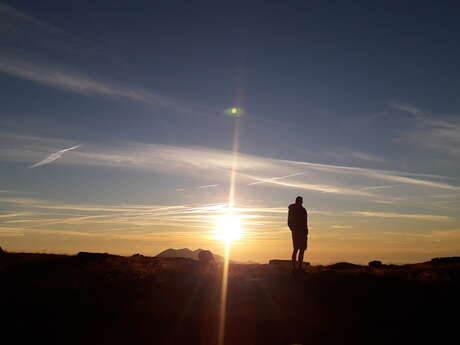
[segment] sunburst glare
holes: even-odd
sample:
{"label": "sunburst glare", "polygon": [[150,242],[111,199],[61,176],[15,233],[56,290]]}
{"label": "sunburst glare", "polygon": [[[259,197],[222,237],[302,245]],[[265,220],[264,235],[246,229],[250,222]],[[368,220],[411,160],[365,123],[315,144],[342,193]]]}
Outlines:
{"label": "sunburst glare", "polygon": [[243,231],[241,224],[241,216],[233,214],[229,212],[229,213],[223,215],[219,217],[216,223],[215,238],[219,240],[222,240],[230,244],[232,241],[240,239]]}

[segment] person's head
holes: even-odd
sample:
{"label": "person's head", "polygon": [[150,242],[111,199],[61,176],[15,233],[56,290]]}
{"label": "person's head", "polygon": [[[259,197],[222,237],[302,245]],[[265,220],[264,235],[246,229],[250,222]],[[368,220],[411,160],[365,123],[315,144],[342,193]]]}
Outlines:
{"label": "person's head", "polygon": [[296,204],[301,205],[302,205],[303,201],[303,198],[301,196],[297,196],[295,202]]}

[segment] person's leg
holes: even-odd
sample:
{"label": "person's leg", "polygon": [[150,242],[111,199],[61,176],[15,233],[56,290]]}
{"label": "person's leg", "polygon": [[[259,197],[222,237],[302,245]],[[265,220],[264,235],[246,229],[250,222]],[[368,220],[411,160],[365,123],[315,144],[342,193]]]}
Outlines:
{"label": "person's leg", "polygon": [[299,253],[298,259],[299,269],[302,269],[302,267],[304,256],[305,249],[301,249],[300,248]]}
{"label": "person's leg", "polygon": [[292,268],[295,269],[296,264],[296,260],[297,256],[298,248],[294,247],[292,255],[292,259],[291,260],[292,264]]}

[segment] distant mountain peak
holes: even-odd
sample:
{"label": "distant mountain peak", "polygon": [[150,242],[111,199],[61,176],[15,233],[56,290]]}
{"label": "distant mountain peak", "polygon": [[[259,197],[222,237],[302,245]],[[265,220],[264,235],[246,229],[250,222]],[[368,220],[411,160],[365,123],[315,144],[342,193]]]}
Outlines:
{"label": "distant mountain peak", "polygon": [[[163,251],[156,255],[154,256],[157,257],[162,257],[166,258],[168,257],[175,258],[179,257],[183,258],[187,258],[197,260],[200,252],[206,250],[201,248],[200,248],[193,251],[187,248],[178,249],[170,248]],[[223,261],[223,257],[220,256],[213,253],[214,256],[217,261]]]}
{"label": "distant mountain peak", "polygon": [[194,256],[194,252],[187,248],[178,249],[170,248],[169,248],[156,255],[158,257],[187,257],[189,258]]}

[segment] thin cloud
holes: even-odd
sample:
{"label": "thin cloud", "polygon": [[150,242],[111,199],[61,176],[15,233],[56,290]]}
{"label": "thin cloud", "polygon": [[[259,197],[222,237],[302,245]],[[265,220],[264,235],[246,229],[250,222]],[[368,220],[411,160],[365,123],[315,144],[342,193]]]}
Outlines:
{"label": "thin cloud", "polygon": [[397,203],[397,201],[393,200],[383,200],[373,199],[375,200],[370,200],[375,203],[390,205],[393,205]]}
{"label": "thin cloud", "polygon": [[[0,32],[11,35],[21,34],[21,37],[24,37],[23,32],[35,37],[34,35],[43,35],[44,33],[48,35],[52,38],[58,36],[70,36],[61,29],[53,25],[30,16],[14,8],[1,3],[0,4],[0,16],[1,20],[0,25]],[[39,43],[43,45],[43,42]]]}
{"label": "thin cloud", "polygon": [[18,213],[14,213],[0,214],[0,218],[13,218],[20,217],[28,215],[31,215],[31,213],[20,212]]}
{"label": "thin cloud", "polygon": [[412,105],[408,104],[404,104],[396,102],[391,102],[390,104],[391,108],[392,108],[399,111],[408,113],[413,115],[416,117],[420,118],[425,116],[426,112]]}
{"label": "thin cloud", "polygon": [[451,190],[460,191],[460,187],[452,185],[447,183],[430,181],[426,180],[418,179],[412,177],[408,177],[395,175],[391,175],[385,172],[367,170],[367,176],[376,178],[384,180],[399,182],[409,184],[421,185],[422,186],[438,188]]}
{"label": "thin cloud", "polygon": [[[0,202],[6,202],[22,209],[27,208],[34,212],[24,213],[20,218],[6,217],[0,220],[0,224],[18,224],[22,229],[53,230],[57,227],[70,231],[81,228],[96,229],[98,233],[104,232],[111,233],[114,225],[125,227],[126,231],[132,232],[148,233],[155,229],[160,229],[169,233],[170,229],[188,229],[192,232],[198,232],[194,228],[215,229],[217,221],[228,212],[226,204],[191,205],[172,205],[168,206],[156,205],[77,205],[51,202],[46,200],[23,199],[19,198],[15,199],[3,198]],[[248,231],[259,231],[262,225],[274,228],[285,225],[285,215],[280,215],[278,208],[250,207],[238,207],[234,211],[242,220],[242,224]],[[283,213],[288,212],[285,208]]]}
{"label": "thin cloud", "polygon": [[358,216],[371,217],[388,218],[411,219],[419,220],[436,221],[445,221],[454,220],[455,218],[447,216],[427,214],[405,214],[386,212],[381,212],[359,211],[348,212],[350,214]]}
{"label": "thin cloud", "polygon": [[385,162],[385,159],[382,158],[376,155],[369,153],[357,151],[354,151],[349,154],[353,157],[361,160],[375,162]]}
{"label": "thin cloud", "polygon": [[[181,101],[172,97],[164,96],[150,89],[136,88],[124,84],[105,81],[83,72],[76,72],[72,66],[71,62],[74,56],[90,52],[99,59],[112,60],[113,56],[101,54],[100,49],[94,49],[90,43],[72,35],[53,25],[37,19],[6,5],[0,4],[0,34],[0,45],[2,49],[0,56],[0,73],[28,80],[51,87],[88,96],[103,96],[117,99],[122,98],[152,106],[172,109],[186,114],[203,115],[212,115],[220,111],[217,109]],[[69,61],[68,67],[55,60],[56,54],[67,54]]]}
{"label": "thin cloud", "polygon": [[407,131],[404,137],[395,138],[398,141],[407,141],[426,148],[444,153],[449,153],[456,156],[460,156],[460,122],[456,116],[448,116],[440,114],[435,115],[429,111],[424,110],[411,105],[404,104],[392,103],[392,108],[412,115],[416,121],[415,126]]}
{"label": "thin cloud", "polygon": [[326,156],[340,161],[347,160],[356,160],[370,162],[377,162],[381,163],[387,161],[383,158],[371,153],[346,149],[341,149],[334,152],[322,152],[319,154],[315,154],[318,156]]}
{"label": "thin cloud", "polygon": [[277,186],[308,190],[324,193],[342,194],[358,196],[368,196],[371,194],[358,190],[356,190],[335,186],[320,184],[303,183],[294,181],[284,181],[277,179],[270,178],[266,178],[250,174],[238,173],[238,175],[246,177],[255,180],[257,182],[271,184]]}
{"label": "thin cloud", "polygon": [[[47,235],[109,239],[144,240],[171,238],[180,238],[195,239],[212,238],[220,216],[226,214],[228,205],[223,203],[198,205],[190,204],[179,205],[117,204],[108,205],[102,204],[91,204],[85,205],[60,203],[41,199],[19,198],[1,198],[0,202],[8,202],[8,209],[21,211],[26,210],[27,214],[17,217],[6,217],[0,220],[0,236],[49,236]],[[266,207],[251,204],[250,206],[240,205],[233,210],[241,218],[245,233],[243,241],[247,243],[252,241],[279,240],[285,238],[289,233],[286,224],[287,207]],[[421,222],[433,221],[438,222],[450,220],[453,218],[437,215],[415,214],[405,214],[363,211],[347,212],[312,210],[308,212],[314,217],[325,214],[331,219],[338,216],[371,217],[405,219]],[[328,237],[337,239],[336,235],[342,233],[338,231],[332,233],[317,231],[315,236],[319,239]],[[348,224],[334,223],[330,227],[337,230],[349,229]],[[353,233],[346,231],[347,240],[355,239]],[[362,233],[370,239],[380,236]],[[318,229],[325,228],[320,224]]]}
{"label": "thin cloud", "polygon": [[219,184],[210,184],[208,185],[204,185],[196,187],[198,189],[214,188],[219,186]]}
{"label": "thin cloud", "polygon": [[29,208],[47,209],[54,210],[65,210],[79,212],[128,212],[132,211],[147,212],[170,212],[179,209],[183,209],[186,207],[182,205],[142,205],[138,204],[132,205],[123,205],[89,204],[81,204],[55,203],[44,199],[24,198],[11,198],[5,197],[0,199],[0,203],[5,203],[18,205],[22,208],[28,207]]}
{"label": "thin cloud", "polygon": [[136,89],[103,82],[94,78],[85,75],[66,72],[64,69],[23,61],[17,56],[0,56],[0,72],[20,78],[36,82],[48,86],[88,96],[103,96],[117,98],[121,97],[129,100],[143,103],[154,106],[164,107],[186,113],[203,114],[203,112],[210,113],[210,109],[201,106],[186,104],[170,97],[163,96],[149,90],[143,89]]}
{"label": "thin cloud", "polygon": [[[431,176],[433,175],[416,174],[404,172],[391,171],[379,170],[355,167],[334,165],[306,162],[286,160],[282,162],[295,165],[308,167],[317,170],[338,173],[344,173],[361,175],[366,177],[390,181],[424,186],[451,190],[460,191],[460,187],[445,183],[426,180],[413,177],[402,176],[400,175],[425,176]],[[437,178],[442,178],[439,176],[434,176]]]}
{"label": "thin cloud", "polygon": [[[401,184],[455,191],[460,191],[460,187],[446,182],[451,178],[435,175],[419,174],[397,171],[370,169],[366,168],[277,159],[240,153],[238,157],[238,182],[248,185],[264,184],[274,186],[304,189],[325,193],[346,194],[358,196],[377,196],[369,192],[378,192],[380,186],[371,180],[381,180]],[[63,163],[139,169],[149,171],[155,171],[172,174],[202,177],[204,172],[211,178],[216,180],[216,184],[221,184],[228,180],[228,174],[233,166],[233,153],[229,151],[219,150],[202,147],[185,147],[155,144],[133,144],[108,149],[100,146],[92,146],[90,152],[76,152]],[[40,146],[39,142],[35,141],[28,146],[23,146],[23,152],[15,150],[13,156],[11,152],[4,152],[3,159],[28,161],[31,157],[35,157]],[[301,180],[293,180],[294,177],[309,173],[307,183]],[[354,188],[348,188],[349,183],[348,179],[353,178]],[[343,178],[337,175],[348,175]],[[298,172],[301,166],[303,171]]]}
{"label": "thin cloud", "polygon": [[22,237],[24,236],[23,232],[19,229],[15,228],[9,228],[1,227],[0,225],[0,237]]}
{"label": "thin cloud", "polygon": [[361,190],[376,190],[387,189],[397,187],[401,185],[383,185],[381,186],[370,186],[361,188]]}
{"label": "thin cloud", "polygon": [[[268,180],[272,181],[285,179],[291,177],[297,176],[305,174],[305,172],[300,172],[298,173],[294,173],[283,176],[268,178]],[[265,181],[258,181],[254,182],[247,184],[247,186],[255,185],[259,184],[268,183]]]}
{"label": "thin cloud", "polygon": [[451,243],[458,243],[458,239],[460,239],[460,229],[450,229],[448,230],[435,230],[428,232],[419,233],[409,232],[384,232],[385,235],[390,235],[400,237],[418,238],[422,239],[433,240],[445,240],[454,241]]}
{"label": "thin cloud", "polygon": [[54,153],[51,154],[46,158],[30,166],[29,168],[36,168],[36,167],[51,163],[52,162],[58,159],[66,152],[77,149],[81,146],[77,145],[66,149],[63,149]]}

